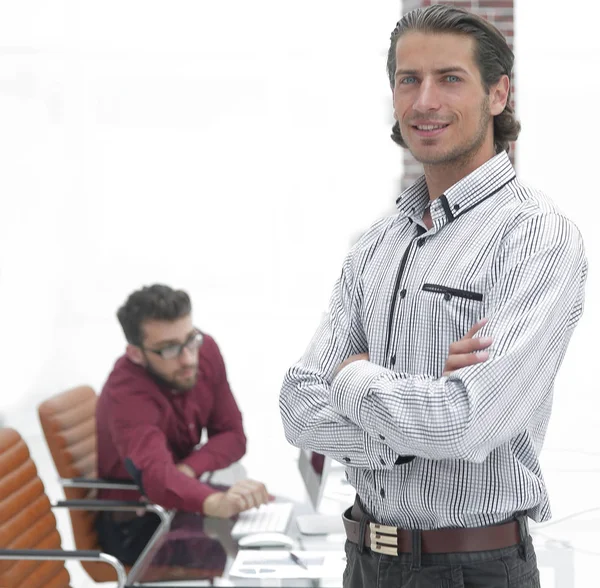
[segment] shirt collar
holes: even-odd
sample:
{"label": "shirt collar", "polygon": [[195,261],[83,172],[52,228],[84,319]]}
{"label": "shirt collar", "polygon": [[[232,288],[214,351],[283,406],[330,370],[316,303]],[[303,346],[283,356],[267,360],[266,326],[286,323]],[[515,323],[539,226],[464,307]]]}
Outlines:
{"label": "shirt collar", "polygon": [[[516,175],[507,153],[503,151],[486,162],[478,168],[449,188],[438,198],[431,203],[431,217],[434,225],[450,222],[493,195],[514,179]],[[404,191],[396,201],[397,207],[401,215],[409,217],[418,222],[429,204],[429,195],[426,183],[425,176],[421,176],[417,181]]]}

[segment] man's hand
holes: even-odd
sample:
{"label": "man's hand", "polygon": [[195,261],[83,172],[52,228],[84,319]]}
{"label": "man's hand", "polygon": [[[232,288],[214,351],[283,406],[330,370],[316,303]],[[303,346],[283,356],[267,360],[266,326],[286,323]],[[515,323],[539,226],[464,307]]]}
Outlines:
{"label": "man's hand", "polygon": [[340,364],[334,373],[334,377],[345,367],[355,361],[362,360],[369,361],[369,357],[368,353],[359,354],[353,355],[349,357]]}
{"label": "man's hand", "polygon": [[449,354],[444,367],[443,376],[447,376],[454,371],[458,369],[483,362],[487,360],[489,356],[488,352],[484,350],[490,346],[493,342],[490,337],[474,338],[474,335],[487,323],[487,319],[483,319],[474,325],[464,337],[458,341],[451,344],[449,350]]}
{"label": "man's hand", "polygon": [[227,493],[238,497],[243,505],[242,510],[246,510],[251,508],[260,506],[262,504],[266,504],[275,498],[268,493],[264,484],[253,480],[243,480],[236,483],[229,489]]}
{"label": "man's hand", "polygon": [[229,518],[241,512],[270,502],[273,498],[267,491],[265,485],[259,482],[252,480],[243,480],[236,483],[226,492],[218,492],[211,495],[205,499],[203,505],[205,515],[220,518]]}
{"label": "man's hand", "polygon": [[191,467],[186,464],[182,463],[180,463],[176,465],[177,469],[189,477],[192,478],[196,479],[197,477],[194,471]]}

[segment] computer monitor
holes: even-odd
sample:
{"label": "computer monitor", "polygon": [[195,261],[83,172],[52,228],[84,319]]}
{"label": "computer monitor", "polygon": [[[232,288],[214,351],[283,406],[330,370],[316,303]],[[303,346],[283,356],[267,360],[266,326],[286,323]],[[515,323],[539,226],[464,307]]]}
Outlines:
{"label": "computer monitor", "polygon": [[308,494],[312,505],[315,511],[318,511],[330,467],[330,459],[322,454],[301,449],[298,462],[298,466]]}
{"label": "computer monitor", "polygon": [[331,459],[318,453],[301,449],[298,461],[298,466],[311,503],[316,514],[312,515],[299,515],[296,520],[300,532],[305,535],[326,535],[343,533],[344,529],[342,521],[341,514],[333,515],[318,514],[319,508],[326,484],[328,474],[331,467]]}

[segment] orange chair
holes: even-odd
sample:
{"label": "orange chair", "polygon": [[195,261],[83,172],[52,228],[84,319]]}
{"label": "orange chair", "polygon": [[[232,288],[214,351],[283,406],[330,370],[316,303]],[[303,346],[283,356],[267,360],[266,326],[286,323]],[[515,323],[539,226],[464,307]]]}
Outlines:
{"label": "orange chair", "polygon": [[[137,489],[136,485],[129,481],[114,482],[97,479],[97,464],[95,415],[97,396],[90,386],[80,386],[56,395],[39,405],[38,412],[44,435],[65,492],[65,496],[71,501],[95,499],[97,488]],[[148,511],[157,513],[161,520],[160,525],[133,567],[124,566],[128,572],[127,584],[139,583],[142,577],[145,582],[163,582],[173,580],[190,580],[209,579],[220,573],[213,570],[167,566],[154,566],[148,569],[153,557],[161,546],[162,542],[169,530],[174,511],[167,511],[159,505],[148,503],[142,506]],[[96,513],[83,509],[70,512],[75,543],[78,549],[95,550],[100,549],[95,528]],[[115,572],[104,564],[83,561],[82,565],[93,580],[97,582],[115,581]],[[122,510],[117,501],[109,501],[115,504],[113,510]],[[125,503],[124,510],[130,510],[129,503]]]}
{"label": "orange chair", "polygon": [[[70,578],[64,564],[65,560],[76,560],[94,562],[104,562],[112,567],[119,588],[124,587],[126,580],[125,570],[115,557],[96,551],[66,551],[61,549],[61,540],[56,527],[56,520],[26,444],[17,431],[4,427],[0,432],[0,587],[5,588],[64,588],[69,586]],[[61,506],[70,506],[66,501]]]}

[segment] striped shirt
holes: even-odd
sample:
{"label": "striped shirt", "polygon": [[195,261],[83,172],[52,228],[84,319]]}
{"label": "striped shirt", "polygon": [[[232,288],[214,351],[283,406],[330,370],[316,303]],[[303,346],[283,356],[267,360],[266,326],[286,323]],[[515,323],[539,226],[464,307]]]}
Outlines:
{"label": "striped shirt", "polygon": [[[518,180],[506,152],[497,155],[431,202],[432,228],[428,231],[421,220],[430,200],[424,176],[400,195],[397,214],[374,223],[349,252],[334,288],[328,311],[302,358],[287,371],[279,400],[287,440],[294,445],[325,454],[346,465],[346,474],[370,516],[383,524],[412,528],[471,527],[500,523],[521,510],[538,522],[551,518],[548,498],[538,458],[551,413],[554,380],[574,328],[582,313],[587,264],[580,232],[544,195],[523,185]],[[462,338],[476,322],[485,317],[489,321],[476,335],[493,337],[488,361],[441,376],[451,343]],[[368,352],[369,360],[354,361],[334,376],[337,367],[349,356]]]}

